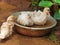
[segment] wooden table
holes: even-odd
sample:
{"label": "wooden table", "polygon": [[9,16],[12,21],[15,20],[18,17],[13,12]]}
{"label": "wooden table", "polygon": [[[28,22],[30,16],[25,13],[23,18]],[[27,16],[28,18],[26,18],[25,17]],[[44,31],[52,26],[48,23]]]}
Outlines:
{"label": "wooden table", "polygon": [[[20,35],[16,33],[13,33],[13,34],[10,38],[6,39],[1,42],[0,41],[0,45],[55,45],[51,40],[50,41],[48,37],[44,38],[46,37],[32,37],[24,36],[20,34]],[[0,24],[2,24],[2,22],[6,21],[6,19],[9,15],[13,13],[12,11],[8,11],[4,12],[0,12]],[[60,27],[59,22],[58,24],[55,30],[57,30],[52,33],[55,33],[59,41],[60,38],[59,35],[60,37],[60,33],[59,29]],[[59,43],[58,45],[60,45]]]}

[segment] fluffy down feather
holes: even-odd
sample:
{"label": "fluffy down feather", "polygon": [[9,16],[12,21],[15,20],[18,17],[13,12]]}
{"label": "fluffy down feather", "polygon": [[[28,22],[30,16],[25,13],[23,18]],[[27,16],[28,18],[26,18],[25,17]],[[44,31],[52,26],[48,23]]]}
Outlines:
{"label": "fluffy down feather", "polygon": [[10,16],[8,17],[6,22],[3,22],[2,26],[1,24],[0,33],[0,39],[5,39],[5,38],[10,36],[11,35],[12,35],[14,24],[14,17],[12,16]]}
{"label": "fluffy down feather", "polygon": [[47,21],[47,17],[49,12],[49,8],[44,8],[43,12],[39,10],[38,11],[34,11],[34,16],[33,14],[32,19],[34,23],[34,24],[39,25],[44,25]]}
{"label": "fluffy down feather", "polygon": [[33,21],[31,20],[31,16],[29,12],[22,12],[21,15],[18,16],[17,22],[23,25],[29,26],[33,25]]}

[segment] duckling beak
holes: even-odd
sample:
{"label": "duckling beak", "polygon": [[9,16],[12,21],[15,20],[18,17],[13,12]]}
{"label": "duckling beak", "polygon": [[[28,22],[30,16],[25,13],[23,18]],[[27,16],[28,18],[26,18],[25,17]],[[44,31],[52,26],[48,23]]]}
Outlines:
{"label": "duckling beak", "polygon": [[50,12],[47,12],[47,15],[50,15]]}

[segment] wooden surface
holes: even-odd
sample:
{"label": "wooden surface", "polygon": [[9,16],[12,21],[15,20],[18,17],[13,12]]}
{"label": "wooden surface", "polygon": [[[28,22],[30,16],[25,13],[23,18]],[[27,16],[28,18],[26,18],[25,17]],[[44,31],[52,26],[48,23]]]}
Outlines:
{"label": "wooden surface", "polygon": [[56,45],[52,42],[50,42],[52,41],[47,38],[38,37],[38,38],[33,37],[29,37],[16,34],[13,35],[13,36],[8,39],[6,39],[1,42],[0,41],[0,45]]}
{"label": "wooden surface", "polygon": [[[24,36],[20,34],[20,35],[16,33],[13,33],[13,35],[11,37],[4,40],[3,39],[1,43],[0,41],[0,45],[55,45],[50,39],[49,41],[49,37],[44,37],[46,36],[42,37],[32,37]],[[3,11],[5,10],[1,11],[0,12],[0,24],[2,24],[2,22],[6,21],[6,18],[11,14],[16,11],[10,11],[12,10],[8,11]],[[60,44],[60,30],[59,32],[60,28],[60,22],[58,22],[58,25],[52,30],[56,30],[53,32],[51,33],[53,33],[57,36],[58,42],[58,44],[56,45],[60,45],[59,42]]]}

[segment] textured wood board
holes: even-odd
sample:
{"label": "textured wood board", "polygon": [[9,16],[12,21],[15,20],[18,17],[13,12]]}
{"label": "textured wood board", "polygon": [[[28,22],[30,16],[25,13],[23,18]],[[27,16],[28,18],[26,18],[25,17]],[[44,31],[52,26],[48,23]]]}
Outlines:
{"label": "textured wood board", "polygon": [[1,10],[8,11],[16,8],[17,7],[10,4],[4,2],[0,2],[0,12]]}

